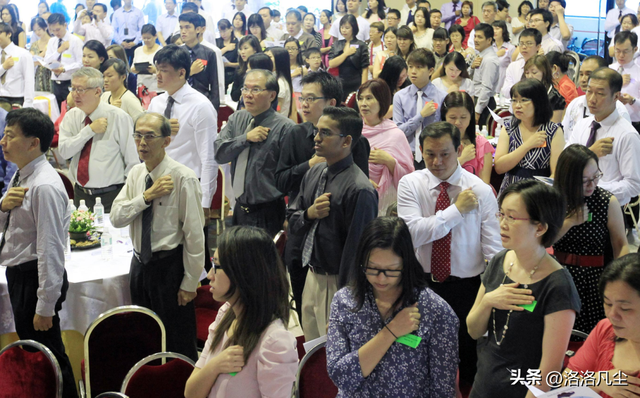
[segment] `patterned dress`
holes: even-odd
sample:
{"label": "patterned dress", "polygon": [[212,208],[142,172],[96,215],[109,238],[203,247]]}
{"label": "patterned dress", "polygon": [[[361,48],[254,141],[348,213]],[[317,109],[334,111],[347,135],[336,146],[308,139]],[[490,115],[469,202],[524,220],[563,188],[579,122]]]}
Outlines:
{"label": "patterned dress", "polygon": [[[571,228],[557,243],[553,245],[554,252],[558,252],[586,256],[603,256],[605,244],[609,238],[608,227],[608,210],[612,193],[597,186],[591,197],[585,197],[586,204],[592,216],[592,220]],[[574,328],[589,334],[601,319],[605,318],[602,300],[598,292],[598,281],[604,269],[604,256],[602,264],[598,266],[586,266],[563,264],[572,276],[579,294],[583,310],[576,318]]]}
{"label": "patterned dress", "polygon": [[[51,79],[51,71],[48,69],[40,65],[35,68],[35,91],[41,91],[52,92]],[[30,52],[34,55],[40,56],[40,52],[45,50],[38,47],[38,41],[36,41],[31,45]]]}
{"label": "patterned dress", "polygon": [[[540,126],[539,131],[545,130],[547,134],[546,146],[532,149],[523,157],[516,167],[506,173],[500,189],[500,193],[510,185],[516,182],[526,179],[530,179],[536,176],[550,176],[551,143],[559,126],[552,122]],[[505,119],[505,127],[509,137],[509,153],[514,151],[523,144],[523,139],[519,128],[519,124],[515,124],[516,120],[514,116],[510,119]]]}
{"label": "patterned dress", "polygon": [[327,358],[327,371],[339,390],[338,397],[378,397],[395,397],[399,398],[412,397],[453,397],[458,363],[458,337],[459,320],[449,305],[429,288],[414,291],[421,317],[419,329],[413,333],[423,339],[415,349],[395,341],[368,377],[363,377],[358,354],[358,350],[380,332],[404,307],[399,308],[386,322],[382,319],[374,298],[372,289],[369,284],[362,308],[356,312],[351,310],[357,305],[349,287],[343,288],[336,293],[332,301],[326,350]]}

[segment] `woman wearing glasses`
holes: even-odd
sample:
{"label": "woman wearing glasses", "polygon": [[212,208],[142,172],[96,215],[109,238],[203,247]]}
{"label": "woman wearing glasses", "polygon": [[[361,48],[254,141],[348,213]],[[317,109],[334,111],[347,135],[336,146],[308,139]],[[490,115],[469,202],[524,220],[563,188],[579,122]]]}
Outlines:
{"label": "woman wearing glasses", "polygon": [[351,279],[351,285],[338,291],[332,300],[326,349],[327,353],[327,369],[331,378],[338,388],[340,397],[379,397],[384,390],[389,396],[451,397],[455,396],[455,383],[458,361],[457,340],[459,321],[450,306],[430,289],[423,269],[415,256],[410,232],[403,220],[396,217],[381,217],[373,220],[365,227],[357,250],[355,267]]}
{"label": "woman wearing glasses", "polygon": [[597,285],[605,265],[610,262],[604,257],[607,234],[613,249],[613,257],[617,259],[629,252],[626,236],[623,216],[619,202],[611,193],[597,186],[602,174],[599,168],[597,155],[585,146],[574,144],[566,148],[558,158],[557,171],[554,180],[554,185],[567,201],[567,214],[559,234],[559,240],[553,245],[555,257],[571,274],[576,284],[582,305],[581,314],[577,317],[573,328],[588,333],[605,317],[602,298],[598,292]]}
{"label": "woman wearing glasses", "polygon": [[553,176],[556,169],[557,158],[562,151],[565,145],[563,132],[561,127],[550,121],[553,114],[551,106],[547,98],[547,91],[542,83],[535,79],[525,79],[514,85],[510,90],[514,115],[509,119],[504,119],[505,127],[502,128],[495,154],[495,169],[498,174],[505,174],[500,190],[501,193],[510,185],[518,181],[534,178],[534,176]]}
{"label": "woman wearing glasses", "polygon": [[288,283],[285,269],[272,239],[263,229],[245,226],[228,228],[219,238],[219,245],[214,255],[214,265],[207,275],[214,300],[226,303],[220,309],[214,322],[209,328],[209,336],[201,355],[186,385],[184,397],[247,397],[290,397],[298,363],[295,337],[287,329],[289,318]]}
{"label": "woman wearing glasses", "polygon": [[569,272],[558,263],[546,250],[555,240],[565,218],[565,204],[560,192],[541,182],[534,180],[524,180],[511,185],[504,190],[499,199],[500,234],[504,250],[493,257],[482,277],[482,282],[475,302],[467,318],[468,332],[472,338],[479,339],[487,332],[488,336],[479,350],[477,371],[470,398],[529,398],[534,397],[524,384],[513,383],[512,376],[519,374],[525,378],[530,370],[540,370],[540,389],[548,392],[547,375],[551,372],[560,372],[576,314],[580,309],[579,297]]}

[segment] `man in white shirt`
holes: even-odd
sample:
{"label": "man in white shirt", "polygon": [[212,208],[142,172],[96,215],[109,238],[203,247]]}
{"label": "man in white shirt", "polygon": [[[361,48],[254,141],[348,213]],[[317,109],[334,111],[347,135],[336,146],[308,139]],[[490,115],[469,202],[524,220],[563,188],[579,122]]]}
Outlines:
{"label": "man in white shirt", "polygon": [[451,0],[453,1],[443,4],[440,8],[442,15],[441,22],[445,24],[445,28],[448,30],[453,23],[454,23],[456,19],[460,18],[461,14],[461,4],[460,0]]}
{"label": "man in white shirt", "polygon": [[498,205],[492,189],[479,178],[461,167],[457,160],[463,150],[459,130],[447,122],[437,122],[426,127],[421,134],[420,141],[426,168],[407,175],[400,180],[398,188],[398,214],[407,224],[410,230],[417,257],[431,281],[430,287],[451,306],[460,320],[459,339],[460,365],[460,380],[472,384],[476,368],[476,343],[467,333],[466,318],[473,305],[481,283],[480,276],[485,270],[485,263],[502,249],[499,224],[496,216]]}
{"label": "man in white shirt", "polygon": [[164,150],[171,143],[171,127],[169,121],[158,113],[146,113],[136,121],[134,136],[138,154],[144,163],[136,165],[131,171],[126,184],[114,202],[110,218],[113,225],[118,228],[129,226],[134,248],[130,273],[130,287],[132,304],[146,307],[157,313],[166,328],[167,350],[185,355],[193,360],[197,360],[195,309],[193,303],[203,267],[205,249],[203,229],[205,221],[200,204],[202,195],[197,177],[192,170],[169,157]]}
{"label": "man in white shirt", "polygon": [[551,51],[564,52],[564,46],[561,41],[557,40],[549,34],[550,29],[553,22],[553,16],[550,11],[542,9],[536,9],[530,12],[530,20],[529,24],[531,28],[537,29],[541,33],[542,37],[541,45],[544,55]]}
{"label": "man in white shirt", "polygon": [[406,0],[406,4],[402,7],[401,14],[400,25],[408,25],[414,21],[415,12],[417,11],[417,6],[415,0]]}
{"label": "man in white shirt", "polygon": [[6,278],[16,331],[20,340],[32,339],[46,346],[55,356],[61,369],[63,398],[77,398],[76,386],[72,368],[61,337],[59,312],[66,297],[68,285],[65,269],[64,251],[71,213],[65,188],[57,173],[44,157],[54,136],[54,127],[48,115],[32,108],[9,111],[6,120],[5,136],[0,141],[6,159],[16,164],[18,169],[0,203],[0,225],[4,226],[4,233],[0,243],[0,265],[6,266]]}
{"label": "man in white shirt", "polygon": [[475,98],[475,120],[478,125],[485,125],[486,121],[489,116],[489,109],[493,110],[496,106],[494,96],[498,88],[499,76],[499,59],[493,46],[493,30],[492,26],[481,23],[474,28],[475,34],[475,47],[478,54],[472,65],[473,70],[473,78]]}
{"label": "man in white shirt", "polygon": [[[74,33],[83,36],[85,43],[90,40],[97,40],[107,47],[110,45],[113,37],[113,28],[106,19],[107,15],[107,7],[103,4],[95,4],[95,1],[92,9],[82,10],[74,23]],[[86,10],[91,10],[95,18],[87,27],[83,26],[82,22],[82,18],[88,11]]]}
{"label": "man in white shirt", "polygon": [[[365,42],[369,40],[369,36],[370,24],[365,18],[361,16],[359,12],[361,0],[346,0],[347,13],[351,14],[356,18],[358,25],[359,31],[356,37],[357,39]],[[331,36],[333,36],[334,40],[341,40],[344,38],[340,32],[340,19],[336,19],[332,24],[330,31]]]}
{"label": "man in white shirt", "polygon": [[636,14],[636,11],[625,6],[626,0],[615,0],[616,6],[608,11],[606,17],[604,25],[604,29],[607,33],[607,37],[613,39],[620,30],[621,19],[624,15],[631,14]]}
{"label": "man in white shirt", "polygon": [[620,98],[623,82],[623,78],[614,70],[606,67],[598,69],[591,74],[588,85],[587,94],[587,104],[592,115],[577,122],[566,145],[577,143],[589,147],[599,158],[599,166],[603,176],[598,185],[614,194],[622,207],[630,202],[631,198],[638,195],[640,190],[640,138],[635,128],[616,111],[616,101]]}
{"label": "man in white shirt", "polygon": [[172,133],[172,139],[166,151],[171,158],[183,164],[193,170],[201,182],[202,198],[201,204],[205,214],[205,219],[209,219],[209,211],[216,186],[218,166],[214,158],[214,151],[213,144],[217,136],[217,114],[211,102],[203,95],[191,87],[187,82],[190,75],[191,61],[187,48],[170,45],[161,49],[154,57],[154,62],[158,71],[158,88],[166,91],[151,100],[149,111],[162,114],[171,121]]}
{"label": "man in white shirt", "polygon": [[[591,116],[587,102],[587,98],[584,93],[571,102],[566,109],[562,124],[565,138],[565,142],[568,142],[570,137],[577,122],[587,117]],[[600,56],[595,55],[585,58],[580,67],[579,78],[579,92],[586,93],[590,75],[597,69],[607,66],[606,61]],[[617,100],[616,103],[616,109],[619,115],[631,123],[630,116],[624,104]]]}
{"label": "man in white shirt", "polygon": [[216,27],[213,20],[212,16],[207,13],[204,9],[202,5],[202,0],[188,0],[188,2],[195,3],[198,8],[198,9],[197,13],[203,17],[205,19],[206,23],[206,31],[210,32],[214,37],[215,38]]}
{"label": "man in white shirt", "polygon": [[550,2],[549,10],[553,16],[554,21],[549,32],[551,36],[562,43],[564,49],[567,49],[572,37],[574,29],[572,25],[568,24],[565,19],[565,12],[566,4],[565,0],[554,0]]}
{"label": "man in white shirt", "polygon": [[[482,4],[482,16],[483,22],[491,26],[497,18],[498,9],[498,5],[493,1],[487,1]],[[468,41],[467,39],[468,46],[475,49],[475,29],[470,31]]]}
{"label": "man in white shirt", "polygon": [[111,204],[124,184],[126,176],[133,166],[140,162],[131,136],[132,124],[131,117],[121,109],[100,101],[104,81],[101,73],[94,68],[84,67],[73,74],[71,91],[76,107],[67,112],[60,125],[58,150],[64,159],[71,159],[70,170],[74,182],[74,200],[77,207],[80,200],[84,200],[88,208],[92,209],[96,198],[100,197],[106,213],[110,212]]}
{"label": "man in white shirt", "polygon": [[166,46],[167,44],[166,40],[170,38],[178,25],[178,15],[176,11],[176,0],[165,0],[164,2],[167,12],[163,14],[158,17],[156,26],[158,33],[158,38],[162,46]]}
{"label": "man in white shirt", "polygon": [[245,16],[247,20],[252,13],[247,6],[247,0],[231,0],[223,12],[223,18],[228,20],[232,23],[234,15],[238,12],[242,12]]}
{"label": "man in white shirt", "polygon": [[509,64],[505,73],[505,80],[500,92],[504,98],[510,98],[510,91],[513,86],[522,79],[525,63],[532,57],[537,54],[541,46],[542,36],[537,29],[527,28],[522,31],[518,47],[521,56]]}
{"label": "man in white shirt", "polygon": [[623,81],[620,100],[626,107],[631,117],[632,123],[636,129],[640,131],[640,102],[636,101],[640,98],[640,66],[633,62],[633,56],[638,51],[637,44],[638,37],[635,33],[627,31],[617,33],[615,37],[614,49],[617,62],[610,65],[610,68],[617,71],[622,77]]}
{"label": "man in white shirt", "polygon": [[282,36],[280,40],[285,40],[290,37],[298,39],[302,51],[305,51],[310,48],[315,47],[319,47],[313,36],[307,33],[302,30],[302,16],[299,10],[295,9],[292,9],[287,12],[285,17],[287,33]]}
{"label": "man in white shirt", "polygon": [[265,28],[267,35],[267,37],[271,37],[275,40],[280,40],[284,34],[284,32],[271,23],[272,21],[271,9],[268,7],[262,7],[257,13],[262,17]]}
{"label": "man in white shirt", "polygon": [[51,80],[53,81],[53,94],[55,95],[59,109],[68,96],[71,83],[71,75],[80,68],[82,67],[82,52],[83,42],[76,36],[68,32],[64,15],[59,13],[52,13],[47,20],[49,27],[49,31],[52,36],[48,43],[46,53],[44,59],[47,64],[55,63],[61,65],[52,70]]}
{"label": "man in white shirt", "polygon": [[135,49],[140,46],[142,41],[141,36],[141,29],[145,22],[145,17],[142,11],[132,5],[133,0],[124,0],[124,5],[113,13],[112,23],[114,30],[114,42],[122,46],[125,49],[130,65],[133,58]]}
{"label": "man in white shirt", "polygon": [[34,66],[30,52],[15,45],[12,41],[12,37],[13,33],[11,27],[5,23],[0,23],[0,47],[1,51],[0,66],[0,99],[4,100],[12,105],[15,104],[25,107],[33,107],[34,91],[35,80],[34,75]]}

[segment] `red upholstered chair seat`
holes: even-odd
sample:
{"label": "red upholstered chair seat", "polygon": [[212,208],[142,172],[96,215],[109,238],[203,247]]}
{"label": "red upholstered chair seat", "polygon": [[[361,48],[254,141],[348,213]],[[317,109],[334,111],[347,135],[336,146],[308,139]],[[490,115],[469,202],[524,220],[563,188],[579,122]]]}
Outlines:
{"label": "red upholstered chair seat", "polygon": [[326,349],[323,347],[309,357],[302,370],[300,375],[299,388],[301,398],[333,398],[337,396],[338,390],[328,375],[327,371],[326,354]]}
{"label": "red upholstered chair seat", "polygon": [[57,378],[55,369],[51,362],[43,352],[28,352],[16,346],[6,350],[0,357],[0,398],[15,398],[19,397],[40,398],[55,398],[57,393],[56,378]]}
{"label": "red upholstered chair seat", "polygon": [[169,361],[164,365],[153,366],[151,365],[144,365],[134,373],[129,382],[124,393],[130,398],[148,398],[152,397],[173,398],[183,398],[186,383],[193,370],[193,365],[179,359],[174,359]]}
{"label": "red upholstered chair seat", "polygon": [[299,360],[300,362],[306,353],[306,352],[304,348],[305,339],[304,335],[302,335],[296,337],[297,343],[297,349]]}
{"label": "red upholstered chair seat", "polygon": [[203,348],[209,334],[208,329],[210,325],[214,322],[218,312],[218,309],[225,303],[214,301],[211,293],[209,290],[211,285],[202,285],[197,290],[197,295],[194,301],[194,305],[196,314],[197,342],[199,347]]}

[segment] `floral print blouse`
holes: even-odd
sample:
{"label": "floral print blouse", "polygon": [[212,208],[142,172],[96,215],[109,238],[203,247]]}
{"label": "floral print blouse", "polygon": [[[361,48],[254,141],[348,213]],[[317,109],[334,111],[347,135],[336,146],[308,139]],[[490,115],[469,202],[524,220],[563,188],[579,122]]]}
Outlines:
{"label": "floral print blouse", "polygon": [[[429,288],[424,288],[415,292],[421,317],[419,328],[413,333],[423,339],[415,349],[395,341],[370,375],[365,378],[361,370],[358,350],[380,332],[385,323],[380,314],[373,295],[372,287],[369,285],[362,308],[356,312],[351,311],[357,305],[350,287],[343,288],[336,293],[332,301],[326,349],[328,374],[339,389],[338,397],[455,397],[455,385],[458,363],[458,338],[459,320],[449,305]],[[401,306],[386,323],[390,322],[405,306]]]}

